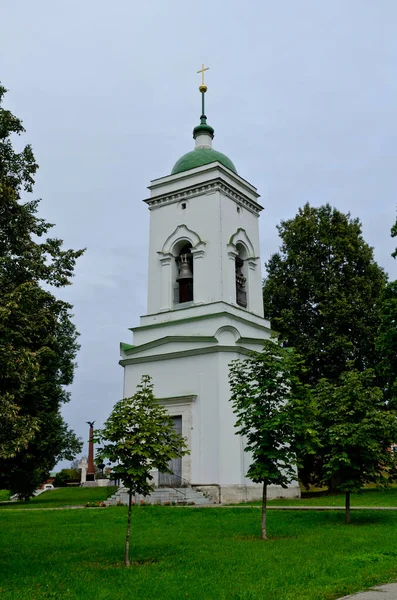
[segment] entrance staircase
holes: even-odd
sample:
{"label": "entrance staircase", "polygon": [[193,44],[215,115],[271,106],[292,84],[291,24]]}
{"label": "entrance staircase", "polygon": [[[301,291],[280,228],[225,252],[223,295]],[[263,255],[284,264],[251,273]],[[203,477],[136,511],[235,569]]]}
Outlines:
{"label": "entrance staircase", "polygon": [[[157,504],[162,505],[166,504],[187,505],[210,505],[214,504],[211,500],[204,496],[205,495],[189,486],[187,487],[176,488],[168,487],[158,487],[148,496],[137,495],[133,496],[132,500],[135,504],[139,504],[143,503],[148,504]],[[110,504],[114,505],[119,503],[128,504],[128,489],[121,487],[109,500]]]}

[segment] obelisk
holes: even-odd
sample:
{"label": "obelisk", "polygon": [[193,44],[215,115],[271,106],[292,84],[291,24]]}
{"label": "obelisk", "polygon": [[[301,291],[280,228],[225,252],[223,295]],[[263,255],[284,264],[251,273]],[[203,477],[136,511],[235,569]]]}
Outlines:
{"label": "obelisk", "polygon": [[86,423],[90,426],[89,432],[88,453],[88,463],[87,474],[86,481],[95,481],[94,453],[94,447],[93,436],[94,428],[93,428],[95,421]]}

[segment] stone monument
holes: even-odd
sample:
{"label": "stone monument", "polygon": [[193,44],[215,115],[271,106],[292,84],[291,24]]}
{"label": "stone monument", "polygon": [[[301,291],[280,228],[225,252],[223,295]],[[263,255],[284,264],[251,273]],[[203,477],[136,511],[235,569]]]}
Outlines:
{"label": "stone monument", "polygon": [[95,481],[94,453],[94,444],[93,439],[94,425],[95,421],[86,423],[90,426],[89,432],[88,455],[88,463],[86,479],[88,481]]}

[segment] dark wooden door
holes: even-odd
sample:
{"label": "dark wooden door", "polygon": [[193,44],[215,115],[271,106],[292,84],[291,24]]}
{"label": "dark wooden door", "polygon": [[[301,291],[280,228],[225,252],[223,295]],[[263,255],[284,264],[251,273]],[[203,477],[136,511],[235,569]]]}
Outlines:
{"label": "dark wooden door", "polygon": [[[181,487],[182,485],[181,473],[182,469],[182,458],[178,457],[170,460],[169,463],[169,467],[172,473],[159,473],[159,487],[165,486],[176,487]],[[182,416],[173,416],[173,426],[176,432],[182,437]]]}

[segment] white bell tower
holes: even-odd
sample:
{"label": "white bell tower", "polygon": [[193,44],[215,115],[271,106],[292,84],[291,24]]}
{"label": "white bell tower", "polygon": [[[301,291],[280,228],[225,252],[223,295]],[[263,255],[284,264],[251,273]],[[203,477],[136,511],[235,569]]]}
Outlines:
{"label": "white bell tower", "polygon": [[[229,365],[232,360],[244,358],[251,350],[261,351],[263,340],[271,335],[269,322],[263,318],[261,263],[259,248],[258,216],[261,210],[256,189],[239,175],[230,158],[212,148],[214,129],[207,124],[204,109],[204,95],[207,89],[203,81],[199,89],[202,95],[202,120],[193,132],[195,148],[180,158],[169,175],[151,182],[149,198],[145,200],[150,211],[148,298],[147,314],[141,317],[140,326],[133,328],[133,345],[121,343],[121,364],[124,368],[124,396],[133,396],[143,373],[153,378],[155,395],[174,417],[190,448],[191,453],[173,464],[174,477],[156,474],[156,482],[160,487],[166,480],[174,486],[190,484],[205,492],[216,501],[226,502],[260,498],[261,488],[245,477],[249,464],[249,456],[244,451],[244,440],[236,435],[228,381]],[[275,487],[268,491],[275,496],[285,495],[285,491]],[[298,488],[294,485],[286,491],[288,495],[296,495]]]}

